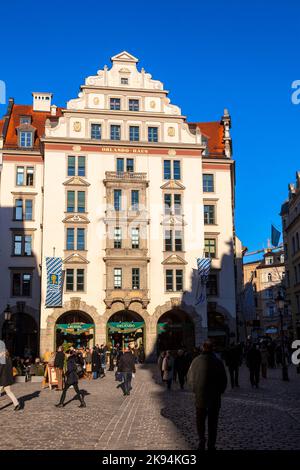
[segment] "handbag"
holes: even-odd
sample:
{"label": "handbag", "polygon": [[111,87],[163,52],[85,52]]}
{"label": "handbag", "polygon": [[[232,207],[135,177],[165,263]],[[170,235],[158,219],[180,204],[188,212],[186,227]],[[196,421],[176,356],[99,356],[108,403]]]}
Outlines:
{"label": "handbag", "polygon": [[123,376],[122,372],[117,372],[119,371],[115,372],[115,380],[119,382],[122,382],[123,380]]}

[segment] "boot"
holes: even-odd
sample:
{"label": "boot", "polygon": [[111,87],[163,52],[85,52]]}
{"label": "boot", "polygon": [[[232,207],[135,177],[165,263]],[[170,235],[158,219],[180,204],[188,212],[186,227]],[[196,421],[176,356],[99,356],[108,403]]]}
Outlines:
{"label": "boot", "polygon": [[83,408],[86,407],[86,403],[85,403],[83,395],[80,394],[80,403],[79,408]]}

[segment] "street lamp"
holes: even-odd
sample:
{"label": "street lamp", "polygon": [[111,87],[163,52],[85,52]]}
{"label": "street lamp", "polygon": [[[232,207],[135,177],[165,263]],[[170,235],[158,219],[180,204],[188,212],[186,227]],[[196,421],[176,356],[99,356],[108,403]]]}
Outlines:
{"label": "street lamp", "polygon": [[284,303],[284,299],[281,293],[279,291],[276,301],[277,310],[278,310],[280,318],[280,323],[281,329],[280,327],[281,341],[282,361],[282,380],[287,381],[289,381],[288,373],[288,369],[286,363],[285,351],[284,342],[283,320]]}
{"label": "street lamp", "polygon": [[4,317],[5,321],[11,322],[9,321],[11,321],[12,313],[10,307],[10,306],[8,303],[7,306],[4,312]]}

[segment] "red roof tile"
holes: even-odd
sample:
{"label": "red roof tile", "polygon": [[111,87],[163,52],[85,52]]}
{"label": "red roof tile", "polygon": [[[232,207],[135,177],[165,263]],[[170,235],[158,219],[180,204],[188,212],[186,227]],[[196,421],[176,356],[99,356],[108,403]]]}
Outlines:
{"label": "red roof tile", "polygon": [[215,155],[224,155],[225,148],[224,146],[223,137],[224,129],[222,124],[219,120],[214,122],[206,122],[190,123],[188,124],[199,128],[201,132],[208,138],[208,146],[209,152],[212,156]]}

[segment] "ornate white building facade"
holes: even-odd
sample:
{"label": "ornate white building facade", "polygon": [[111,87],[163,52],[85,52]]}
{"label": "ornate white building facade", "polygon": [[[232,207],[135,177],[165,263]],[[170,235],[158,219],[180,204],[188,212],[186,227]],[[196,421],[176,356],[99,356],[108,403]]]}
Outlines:
{"label": "ornate white building facade", "polygon": [[[198,346],[208,335],[224,345],[227,338],[235,335],[235,311],[236,307],[234,201],[235,175],[231,152],[230,117],[226,110],[219,122],[189,124],[178,107],[170,103],[162,83],[152,79],[151,75],[137,68],[137,59],[125,51],[112,58],[112,68],[106,66],[95,75],[87,78],[77,98],[69,101],[63,110],[51,104],[52,94],[34,94],[34,103],[30,111],[32,122],[20,124],[12,111],[2,121],[1,179],[0,198],[2,211],[1,228],[2,247],[8,245],[2,258],[1,275],[7,281],[0,297],[3,326],[7,303],[13,313],[21,301],[27,315],[34,315],[40,335],[40,351],[52,350],[63,340],[77,339],[78,344],[96,344],[126,341],[133,337],[143,344],[149,358],[160,349]],[[16,253],[16,241],[8,233],[12,213],[16,214],[16,199],[23,200],[29,192],[34,200],[36,215],[33,221],[13,221],[23,237],[32,229],[30,267],[22,243]],[[62,258],[64,277],[62,306],[54,308],[46,307],[47,275],[45,258],[52,255]],[[196,259],[204,256],[212,256],[212,267],[205,301],[201,296]],[[26,125],[25,133],[38,132],[40,148],[35,153],[34,146],[20,147],[26,137],[22,134],[15,149],[9,149],[10,126],[18,136]],[[18,192],[14,187],[20,167],[28,168],[34,168],[34,187],[24,187]],[[24,280],[16,277],[7,280],[7,270],[13,271],[14,262],[22,275],[31,268],[30,290],[14,289],[13,284]],[[34,124],[35,114],[43,117],[43,132]]]}

